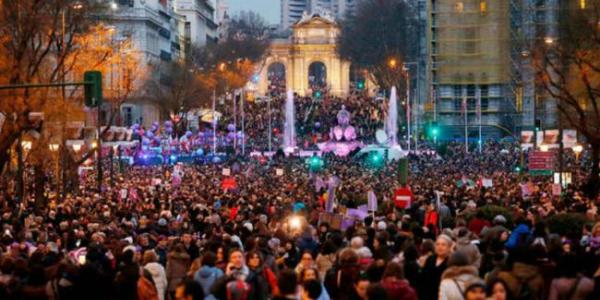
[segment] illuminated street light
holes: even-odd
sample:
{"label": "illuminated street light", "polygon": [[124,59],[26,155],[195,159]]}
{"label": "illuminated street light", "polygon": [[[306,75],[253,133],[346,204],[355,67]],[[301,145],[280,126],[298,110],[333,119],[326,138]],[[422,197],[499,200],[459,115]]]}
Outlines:
{"label": "illuminated street light", "polygon": [[96,141],[93,141],[91,144],[92,149],[95,149],[97,146],[98,145]]}
{"label": "illuminated street light", "polygon": [[29,151],[32,147],[32,142],[30,141],[22,141],[21,144],[22,149],[26,150],[24,151]]}
{"label": "illuminated street light", "polygon": [[576,157],[576,161],[580,160],[579,159],[579,157],[583,150],[583,146],[579,144],[578,144],[574,146],[573,149],[574,152]]}
{"label": "illuminated street light", "polygon": [[83,8],[83,4],[79,3],[75,3],[72,7],[73,9],[78,10]]}
{"label": "illuminated street light", "polygon": [[81,149],[82,145],[80,144],[73,144],[72,147],[75,152],[79,152]]}
{"label": "illuminated street light", "polygon": [[549,149],[548,145],[544,144],[540,145],[540,150],[543,152],[547,152]]}
{"label": "illuminated street light", "polygon": [[545,37],[544,42],[548,45],[552,45],[554,43],[554,39],[551,37]]}
{"label": "illuminated street light", "polygon": [[54,152],[58,151],[59,147],[59,144],[54,143],[50,143],[52,144],[49,144],[49,147],[50,151]]}
{"label": "illuminated street light", "polygon": [[220,62],[218,69],[219,67],[219,71],[224,71],[226,66],[226,65],[223,61],[221,64]]}
{"label": "illuminated street light", "polygon": [[112,10],[116,10],[118,9],[118,5],[117,3],[113,1],[113,2],[110,3],[110,7]]}
{"label": "illuminated street light", "polygon": [[391,58],[388,62],[389,67],[392,68],[396,68],[397,64],[397,60],[395,58]]}

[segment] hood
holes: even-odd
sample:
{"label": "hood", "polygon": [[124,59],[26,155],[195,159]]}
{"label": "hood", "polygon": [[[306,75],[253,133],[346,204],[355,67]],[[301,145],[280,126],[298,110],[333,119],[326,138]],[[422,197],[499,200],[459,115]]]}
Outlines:
{"label": "hood", "polygon": [[537,267],[537,266],[527,264],[518,262],[516,262],[513,266],[512,273],[515,277],[519,278],[521,281],[530,279],[537,275],[539,271]]}
{"label": "hood", "polygon": [[442,279],[449,279],[458,277],[463,275],[472,276],[478,276],[478,271],[476,267],[472,266],[452,266],[450,267],[449,267],[444,271],[442,275]]}
{"label": "hood", "polygon": [[215,275],[218,271],[216,267],[212,267],[204,266],[199,269],[198,273],[201,279],[202,278],[208,278]]}

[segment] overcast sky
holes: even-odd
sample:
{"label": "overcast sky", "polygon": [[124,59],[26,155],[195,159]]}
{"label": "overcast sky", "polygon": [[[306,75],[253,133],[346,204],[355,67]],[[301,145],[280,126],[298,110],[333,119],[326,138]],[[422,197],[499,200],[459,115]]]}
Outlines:
{"label": "overcast sky", "polygon": [[280,4],[281,0],[228,0],[230,11],[232,15],[236,15],[239,11],[246,10],[251,10],[256,12],[263,16],[269,24],[278,24],[280,21]]}

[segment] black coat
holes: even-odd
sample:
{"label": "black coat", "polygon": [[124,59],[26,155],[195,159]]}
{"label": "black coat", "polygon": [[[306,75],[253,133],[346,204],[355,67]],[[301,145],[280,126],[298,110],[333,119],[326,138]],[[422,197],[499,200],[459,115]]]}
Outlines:
{"label": "black coat", "polygon": [[439,265],[436,265],[437,256],[433,255],[427,259],[425,264],[422,270],[418,286],[419,299],[438,299],[439,288],[441,281],[442,273],[446,270],[447,266],[447,259]]}

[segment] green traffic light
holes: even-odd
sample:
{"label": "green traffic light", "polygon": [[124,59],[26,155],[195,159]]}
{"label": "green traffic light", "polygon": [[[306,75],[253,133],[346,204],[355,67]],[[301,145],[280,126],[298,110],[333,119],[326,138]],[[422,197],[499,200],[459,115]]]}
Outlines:
{"label": "green traffic light", "polygon": [[433,128],[431,132],[433,136],[437,136],[439,133],[439,129],[437,128]]}
{"label": "green traffic light", "polygon": [[515,172],[521,172],[521,167],[520,166],[516,166],[515,168]]}
{"label": "green traffic light", "polygon": [[324,162],[322,158],[315,156],[314,156],[309,159],[309,167],[311,171],[318,171],[324,166]]}
{"label": "green traffic light", "polygon": [[360,81],[361,82],[358,82],[357,88],[360,90],[364,89],[364,82]]}

